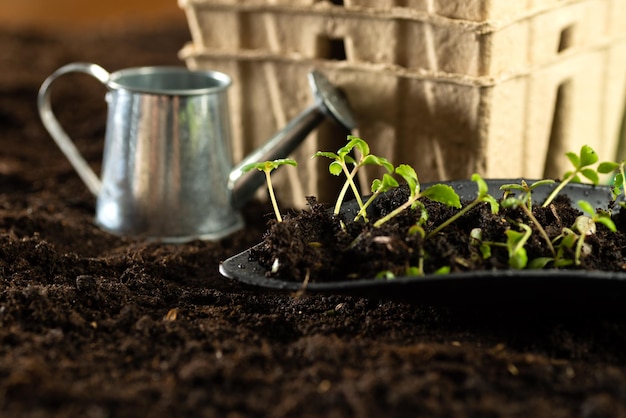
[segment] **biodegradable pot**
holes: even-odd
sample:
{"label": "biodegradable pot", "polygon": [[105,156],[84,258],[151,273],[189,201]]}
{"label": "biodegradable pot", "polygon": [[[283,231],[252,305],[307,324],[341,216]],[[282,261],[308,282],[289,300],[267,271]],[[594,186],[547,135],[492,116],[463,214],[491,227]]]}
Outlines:
{"label": "biodegradable pot", "polygon": [[[248,285],[279,291],[294,292],[304,290],[309,293],[343,294],[386,299],[437,306],[450,306],[477,309],[492,307],[519,309],[523,306],[538,311],[550,310],[571,311],[625,310],[623,300],[626,295],[626,273],[618,272],[558,269],[473,271],[443,275],[405,276],[388,280],[364,277],[351,280],[310,282],[305,285],[300,282],[267,277],[268,270],[251,257],[252,248],[225,260],[220,266],[221,275]],[[561,193],[567,195],[572,201],[585,200],[597,208],[607,209],[611,201],[611,192],[609,186],[596,186],[585,184],[568,184]],[[444,183],[453,187],[463,200],[474,200],[477,189],[475,183],[465,180]],[[498,196],[500,186],[509,183],[519,183],[521,179],[507,180],[487,180],[490,195]],[[556,185],[541,187],[533,191],[533,196],[538,202],[546,198]],[[343,204],[342,213],[353,216],[358,210],[355,200]]]}

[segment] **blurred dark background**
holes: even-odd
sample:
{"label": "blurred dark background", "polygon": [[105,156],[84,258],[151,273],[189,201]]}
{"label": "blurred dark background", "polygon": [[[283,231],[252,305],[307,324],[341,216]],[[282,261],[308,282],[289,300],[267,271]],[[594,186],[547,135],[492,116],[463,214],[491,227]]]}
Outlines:
{"label": "blurred dark background", "polygon": [[73,0],[22,0],[18,1],[0,1],[0,24],[4,27],[36,27],[42,29],[54,29],[58,28],[84,30],[90,27],[114,24],[123,19],[134,19],[141,21],[177,20],[184,23],[185,17],[176,0],[105,0],[95,1]]}

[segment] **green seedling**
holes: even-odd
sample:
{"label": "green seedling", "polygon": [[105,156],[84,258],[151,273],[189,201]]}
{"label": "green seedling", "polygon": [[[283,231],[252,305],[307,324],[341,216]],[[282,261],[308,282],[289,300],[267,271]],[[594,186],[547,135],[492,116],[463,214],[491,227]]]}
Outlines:
{"label": "green seedling", "polygon": [[477,247],[480,253],[482,259],[486,260],[491,257],[492,253],[491,247],[499,245],[503,243],[497,243],[483,240],[482,232],[482,228],[475,228],[470,231],[470,247]]}
{"label": "green seedling", "polygon": [[[601,210],[597,211],[594,208],[589,202],[580,199],[577,203],[581,210],[587,214],[587,217],[589,217],[594,225],[598,223],[602,224],[606,227],[612,232],[616,232],[617,229],[615,224],[611,218],[609,213]],[[594,230],[595,233],[595,227]]]}
{"label": "green seedling", "polygon": [[379,227],[391,219],[409,208],[413,209],[420,208],[422,215],[426,210],[423,204],[418,199],[423,198],[427,198],[431,200],[457,208],[461,207],[459,195],[449,186],[441,184],[435,184],[422,191],[416,172],[413,168],[405,164],[401,164],[394,171],[405,180],[409,188],[410,195],[406,202],[399,206],[391,212],[379,219],[374,223],[374,227]]}
{"label": "green seedling", "polygon": [[[370,148],[366,141],[360,138],[348,134],[348,143],[337,151],[337,153],[319,151],[311,158],[321,157],[325,157],[333,160],[329,166],[330,173],[337,176],[343,173],[347,178],[338,196],[333,212],[335,215],[339,214],[340,209],[348,189],[351,188],[354,194],[360,209],[364,207],[360,194],[354,181],[354,178],[360,168],[366,165],[375,165],[383,167],[390,173],[393,172],[393,165],[387,161],[387,159],[370,154]],[[359,152],[359,159],[355,160],[350,154],[354,148]],[[348,168],[348,164],[353,165],[352,169]],[[362,216],[365,218],[365,212]]]}
{"label": "green seedling", "polygon": [[616,232],[617,230],[615,223],[611,219],[610,214],[602,210],[596,211],[592,205],[588,202],[580,199],[576,204],[587,214],[579,216],[572,227],[579,235],[575,251],[575,264],[578,265],[583,254],[590,253],[591,249],[586,247],[585,239],[589,236],[596,234],[596,224],[602,224],[612,232]]}
{"label": "green seedling", "polygon": [[[423,276],[424,274],[423,267],[419,267],[411,266],[406,269],[405,274],[407,276]],[[431,273],[434,275],[444,275],[449,274],[451,270],[451,266],[442,266]]]}
{"label": "green seedling", "polygon": [[528,185],[526,181],[522,179],[520,184],[506,184],[501,186],[499,190],[504,190],[505,192],[503,199],[506,199],[511,191],[519,191],[522,193],[520,199],[527,208],[532,211],[533,201],[532,197],[532,193],[536,188],[544,185],[553,184],[555,181],[551,179],[540,180]]}
{"label": "green seedling", "polygon": [[247,164],[242,168],[242,172],[246,173],[247,172],[256,169],[265,173],[266,181],[269,194],[276,218],[278,222],[282,222],[282,217],[279,210],[273,187],[271,179],[271,172],[280,166],[285,165],[297,166],[297,162],[292,159],[278,159],[276,160]]}
{"label": "green seedling", "polygon": [[[423,241],[426,235],[423,226],[428,219],[428,215],[426,211],[422,211],[420,215],[420,219],[416,222],[417,223],[408,229],[408,235],[411,236],[419,235]],[[424,265],[425,253],[423,245],[418,246],[418,265],[410,268],[414,270],[408,275],[416,276],[424,274]]]}
{"label": "green seedling", "polygon": [[[555,267],[563,267],[574,264],[579,266],[583,257],[591,252],[591,247],[585,242],[586,238],[596,233],[596,227],[597,223],[605,225],[611,232],[616,232],[616,227],[609,214],[603,211],[596,211],[590,203],[581,199],[577,204],[586,214],[577,217],[573,225],[569,228],[565,227],[559,235],[552,241],[556,248],[556,255],[553,257],[541,257],[534,260],[531,264],[531,268],[543,268],[552,261]],[[565,257],[565,250],[568,249],[574,251],[574,260]]]}
{"label": "green seedling", "polygon": [[[501,206],[507,208],[511,208],[511,209],[519,207],[533,223],[546,243],[553,257],[556,257],[556,252],[552,243],[547,233],[541,224],[536,218],[533,213],[526,193],[522,193],[521,195],[517,196],[505,197],[501,202]],[[508,196],[509,189],[505,189],[505,196]]]}
{"label": "green seedling", "polygon": [[358,213],[354,219],[355,222],[358,218],[362,216],[365,218],[366,211],[369,206],[375,199],[380,193],[386,192],[390,190],[399,186],[399,184],[396,179],[386,172],[381,179],[374,179],[371,186],[372,195],[368,199]]}
{"label": "green seedling", "polygon": [[583,145],[578,155],[572,152],[565,153],[575,169],[564,174],[564,177],[560,184],[556,187],[544,202],[542,206],[547,207],[569,182],[580,182],[580,175],[581,175],[589,180],[594,184],[599,184],[599,177],[598,172],[590,167],[598,161],[598,157],[595,151],[587,145]]}
{"label": "green seedling", "polygon": [[514,269],[524,269],[528,262],[527,252],[525,248],[526,243],[532,234],[531,228],[525,224],[521,223],[517,225],[523,230],[521,231],[517,231],[510,229],[505,232],[507,239],[506,246],[508,250],[509,260],[508,262],[510,267]]}
{"label": "green seedling", "polygon": [[[615,173],[613,179],[613,183],[611,188],[613,200],[616,201],[620,194],[623,194],[626,199],[626,177],[625,168],[626,160],[619,163],[615,162],[603,162],[599,164],[597,170],[599,173],[606,174]],[[622,201],[618,203],[622,209],[626,209],[626,202]]]}
{"label": "green seedling", "polygon": [[516,269],[523,269],[527,266],[528,260],[527,252],[525,246],[532,233],[531,229],[527,224],[518,223],[517,226],[523,231],[517,231],[510,229],[505,232],[507,238],[506,242],[483,241],[482,236],[482,231],[479,227],[474,229],[470,232],[471,244],[477,246],[483,259],[491,257],[492,251],[492,247],[503,247],[507,249],[508,253],[508,262],[510,267]]}
{"label": "green seedling", "polygon": [[[475,173],[471,176],[471,180],[477,184],[478,192],[476,199],[464,207],[459,211],[427,234],[426,238],[432,237],[467,213],[479,204],[485,202],[490,205],[491,212],[495,214],[499,212],[499,205],[495,198],[492,197],[488,192],[488,187],[486,183],[479,174]],[[461,207],[458,195],[453,191],[456,196],[455,205],[458,200],[458,206],[456,206],[449,204],[449,206],[453,206],[459,208]]]}
{"label": "green seedling", "polygon": [[575,260],[566,257],[567,250],[575,251],[575,247],[579,237],[571,228],[563,228],[562,232],[552,240],[556,253],[554,256],[546,257],[539,257],[532,260],[529,264],[529,269],[544,269],[550,262],[557,268],[570,266],[575,263]]}

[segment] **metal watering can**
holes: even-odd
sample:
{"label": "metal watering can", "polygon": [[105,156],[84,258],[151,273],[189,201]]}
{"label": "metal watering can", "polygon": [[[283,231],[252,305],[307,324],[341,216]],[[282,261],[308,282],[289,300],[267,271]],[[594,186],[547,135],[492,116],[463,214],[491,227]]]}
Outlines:
{"label": "metal watering can", "polygon": [[[255,170],[244,174],[242,169],[246,164],[287,157],[325,118],[331,118],[348,129],[354,129],[355,123],[345,100],[320,72],[314,70],[307,76],[316,102],[291,121],[280,131],[236,166],[232,165],[230,123],[227,90],[231,83],[230,77],[223,73],[214,71],[191,71],[181,67],[142,67],[125,69],[111,73],[93,63],[73,63],[61,67],[44,81],[38,94],[38,108],[43,124],[91,192],[97,197],[95,221],[102,228],[115,234],[142,237],[168,242],[184,242],[194,239],[217,240],[234,232],[244,226],[239,210],[265,181],[263,174]],[[50,104],[50,86],[57,78],[72,71],[90,74],[107,87],[108,113],[101,176],[93,171],[55,117]]]}

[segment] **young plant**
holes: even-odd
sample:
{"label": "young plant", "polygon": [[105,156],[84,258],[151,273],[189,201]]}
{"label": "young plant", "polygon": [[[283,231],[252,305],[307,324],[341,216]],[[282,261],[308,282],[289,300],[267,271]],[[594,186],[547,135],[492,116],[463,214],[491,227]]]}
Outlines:
{"label": "young plant", "polygon": [[475,248],[479,251],[481,259],[485,260],[491,257],[492,253],[491,245],[497,245],[497,243],[492,242],[483,240],[482,229],[480,228],[473,228],[470,232],[470,248]]}
{"label": "young plant", "polygon": [[359,217],[363,216],[365,218],[366,211],[369,206],[375,199],[380,193],[386,192],[390,190],[399,186],[399,184],[396,179],[386,172],[381,179],[374,179],[371,186],[372,195],[368,199],[361,208],[355,217],[353,221],[357,221]]}
{"label": "young plant", "polygon": [[[546,243],[553,257],[555,257],[556,253],[553,244],[544,228],[534,215],[532,209],[532,202],[531,193],[533,189],[541,185],[549,184],[550,180],[544,181],[539,181],[530,186],[529,187],[523,179],[521,185],[509,184],[500,187],[505,190],[505,194],[501,204],[504,208],[515,208],[519,207],[533,223]],[[512,189],[522,190],[525,192],[517,196],[507,197]]]}
{"label": "young plant", "polygon": [[[476,199],[463,208],[458,212],[439,225],[427,234],[426,238],[432,237],[467,213],[479,204],[485,202],[489,204],[493,214],[498,213],[499,209],[499,205],[495,198],[492,197],[488,192],[488,187],[486,183],[479,174],[475,173],[471,176],[471,180],[477,184],[478,192]],[[455,207],[459,208],[461,207],[460,203]],[[454,191],[457,201],[459,198]]]}
{"label": "young plant", "polygon": [[527,224],[519,223],[518,225],[523,231],[517,231],[510,229],[505,232],[507,239],[506,246],[508,250],[509,259],[508,262],[510,267],[514,269],[524,269],[528,262],[527,252],[525,248],[526,243],[532,234],[532,230]]}
{"label": "young plant", "polygon": [[591,249],[585,242],[586,238],[596,233],[596,224],[600,223],[604,225],[613,232],[616,232],[616,227],[609,215],[605,212],[596,212],[593,207],[588,201],[581,200],[576,203],[586,214],[577,217],[572,228],[578,235],[578,237],[575,249],[574,261],[576,265],[580,265],[582,255],[590,253]]}
{"label": "young plant", "polygon": [[[606,174],[615,173],[611,190],[613,199],[615,202],[622,193],[626,199],[626,177],[625,168],[626,160],[619,163],[615,162],[603,162],[599,164],[597,169],[598,173]],[[625,200],[618,203],[622,209],[626,209],[626,204]]]}
{"label": "young plant", "polygon": [[[615,224],[612,220],[609,213],[601,210],[597,211],[593,209],[595,208],[588,202],[580,199],[577,203],[581,210],[586,213],[588,218],[590,218],[594,225],[598,223],[602,224],[606,227],[612,232],[616,232],[617,229]],[[595,227],[594,230],[595,233]]]}
{"label": "young plant", "polygon": [[568,252],[573,252],[579,236],[571,228],[563,228],[562,232],[552,240],[552,242],[556,252],[555,255],[546,257],[539,257],[532,260],[529,264],[529,269],[543,269],[551,262],[555,268],[566,267],[575,263],[575,260],[567,257],[568,250],[571,250]]}
{"label": "young plant", "polygon": [[[616,232],[616,227],[609,214],[602,211],[595,211],[592,205],[588,201],[581,200],[576,203],[586,214],[577,217],[571,228],[563,228],[562,233],[555,237],[552,242],[556,247],[556,254],[552,257],[541,257],[536,259],[531,262],[531,268],[544,268],[548,263],[552,262],[555,267],[565,267],[573,264],[577,265],[581,265],[581,259],[592,250],[586,242],[586,238],[596,233],[596,225],[599,223],[605,225],[611,232]],[[568,249],[574,252],[574,259],[565,258],[565,250]]]}
{"label": "young plant", "polygon": [[505,232],[507,238],[506,242],[483,241],[482,236],[482,230],[478,228],[473,229],[470,233],[471,241],[471,245],[477,246],[483,259],[491,257],[492,251],[491,247],[503,247],[507,248],[508,254],[508,262],[510,267],[514,269],[523,269],[527,266],[528,260],[527,252],[525,246],[532,233],[531,229],[527,224],[520,223],[516,224],[523,231],[517,231],[510,229]]}
{"label": "young plant", "polygon": [[[408,231],[409,236],[419,235],[423,241],[426,234],[423,226],[428,219],[428,215],[426,211],[422,211],[419,219]],[[418,249],[418,266],[412,266],[407,269],[407,275],[412,276],[419,276],[424,275],[424,265],[425,253],[423,245],[420,245]]]}
{"label": "young plant", "polygon": [[598,184],[599,178],[597,171],[589,167],[598,161],[598,157],[595,151],[587,145],[583,145],[578,155],[572,152],[565,153],[575,169],[564,174],[564,177],[560,184],[556,187],[544,202],[542,207],[547,207],[568,183],[573,182],[580,182],[579,174],[583,176],[594,184]]}
{"label": "young plant", "polygon": [[297,166],[297,162],[292,159],[278,159],[276,160],[247,164],[242,168],[242,172],[246,173],[247,172],[256,169],[265,173],[266,181],[269,194],[276,218],[278,222],[282,222],[282,217],[279,210],[274,191],[271,179],[271,172],[280,166],[285,165]]}
{"label": "young plant", "polygon": [[[360,138],[348,134],[348,143],[337,151],[337,153],[317,151],[312,158],[321,157],[325,157],[333,160],[329,166],[330,173],[337,176],[342,173],[346,176],[346,180],[338,196],[333,212],[335,215],[339,214],[340,209],[348,189],[351,188],[354,194],[360,209],[364,207],[360,194],[354,181],[356,174],[360,168],[366,165],[375,165],[384,167],[388,173],[393,172],[393,165],[384,158],[370,154],[370,148],[366,141]],[[359,160],[355,160],[350,154],[355,147],[359,153]],[[348,164],[353,165],[352,169],[349,168]],[[365,218],[365,212],[362,216]]]}
{"label": "young plant", "polygon": [[453,207],[457,208],[461,207],[459,195],[450,186],[441,184],[435,184],[422,191],[416,172],[413,168],[405,164],[401,164],[396,168],[395,172],[405,180],[409,188],[409,199],[405,202],[383,217],[379,219],[374,223],[374,227],[379,227],[391,219],[409,208],[413,209],[420,208],[422,216],[426,210],[423,204],[417,199],[426,198]]}
{"label": "young plant", "polygon": [[537,181],[528,186],[527,182],[523,178],[519,184],[506,184],[501,186],[500,189],[505,191],[504,195],[503,200],[507,198],[509,193],[512,191],[520,191],[522,194],[519,199],[531,212],[533,203],[532,194],[533,190],[539,187],[544,185],[553,184],[555,181],[551,179],[546,179]]}
{"label": "young plant", "polygon": [[513,209],[518,207],[522,209],[522,210],[535,226],[548,247],[552,256],[556,256],[556,253],[547,232],[539,222],[533,213],[532,210],[528,209],[523,198],[512,196],[513,197],[508,197],[500,202],[501,206],[509,209]]}

